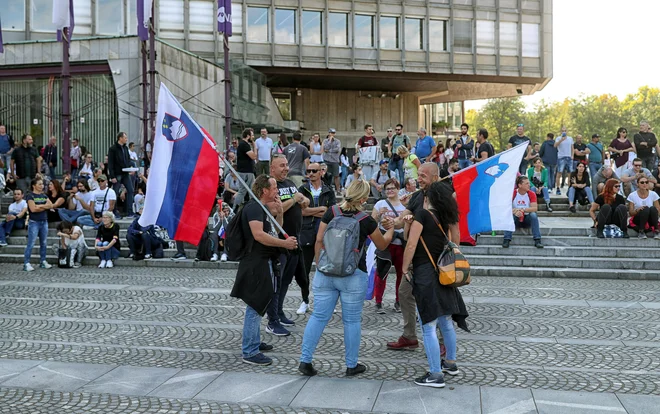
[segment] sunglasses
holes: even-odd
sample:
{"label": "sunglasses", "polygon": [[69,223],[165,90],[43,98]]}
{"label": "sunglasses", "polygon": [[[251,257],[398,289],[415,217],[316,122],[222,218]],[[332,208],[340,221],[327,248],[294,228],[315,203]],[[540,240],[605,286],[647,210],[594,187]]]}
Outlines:
{"label": "sunglasses", "polygon": [[386,131],[389,133],[390,132],[394,132],[390,129]]}
{"label": "sunglasses", "polygon": [[640,181],[639,184],[647,184],[650,182],[648,181]]}
{"label": "sunglasses", "polygon": [[314,174],[319,172],[319,170],[317,169],[308,169],[307,172],[309,174]]}
{"label": "sunglasses", "polygon": [[619,188],[622,186],[618,185],[614,185],[613,188]]}
{"label": "sunglasses", "polygon": [[633,164],[634,167],[642,167],[642,165],[640,164]]}
{"label": "sunglasses", "polygon": [[524,124],[520,123],[521,124],[517,124],[517,127],[524,127]]}
{"label": "sunglasses", "polygon": [[401,129],[399,128],[394,129],[397,131],[401,131]]}

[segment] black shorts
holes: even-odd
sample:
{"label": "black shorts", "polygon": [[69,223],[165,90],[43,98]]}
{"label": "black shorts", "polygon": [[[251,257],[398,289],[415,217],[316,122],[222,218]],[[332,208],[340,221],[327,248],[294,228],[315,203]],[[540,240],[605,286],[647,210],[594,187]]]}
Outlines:
{"label": "black shorts", "polygon": [[328,168],[328,173],[333,176],[339,176],[339,163],[332,163],[326,162],[327,170]]}

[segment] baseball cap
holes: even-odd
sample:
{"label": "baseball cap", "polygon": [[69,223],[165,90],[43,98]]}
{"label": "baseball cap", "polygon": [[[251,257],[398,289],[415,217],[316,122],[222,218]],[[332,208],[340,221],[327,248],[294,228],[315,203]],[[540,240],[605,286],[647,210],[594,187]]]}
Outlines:
{"label": "baseball cap", "polygon": [[331,133],[336,133],[336,130],[334,128],[330,128],[328,132]]}
{"label": "baseball cap", "polygon": [[97,181],[107,181],[107,179],[106,175],[100,175],[97,179]]}
{"label": "baseball cap", "polygon": [[600,138],[600,135],[596,133],[592,135],[592,138]]}
{"label": "baseball cap", "polygon": [[388,163],[388,160],[384,159],[380,161],[379,164],[380,165],[382,165]]}

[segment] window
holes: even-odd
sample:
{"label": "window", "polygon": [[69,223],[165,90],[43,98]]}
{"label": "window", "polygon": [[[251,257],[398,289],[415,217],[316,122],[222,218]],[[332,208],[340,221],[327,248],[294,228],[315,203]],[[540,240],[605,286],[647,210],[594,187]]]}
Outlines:
{"label": "window", "polygon": [[405,46],[406,50],[424,50],[423,37],[423,20],[416,18],[405,18]]}
{"label": "window", "polygon": [[74,3],[74,17],[75,21],[74,38],[78,36],[89,35],[91,34],[92,17],[91,4],[91,0],[76,0]]}
{"label": "window", "polygon": [[397,17],[393,17],[381,16],[380,19],[380,31],[379,35],[380,41],[380,48],[387,49],[399,49],[399,20]]}
{"label": "window", "polygon": [[7,3],[4,7],[3,13],[2,29],[8,31],[16,30],[17,31],[21,31],[25,30],[25,24],[26,20],[25,11],[25,0],[6,0]]}
{"label": "window", "polygon": [[522,23],[522,57],[532,57],[536,58],[540,56],[540,36],[539,31],[540,29],[539,24]]}
{"label": "window", "polygon": [[493,55],[495,54],[495,21],[477,20],[477,43],[476,45],[478,54]]}
{"label": "window", "polygon": [[302,11],[302,44],[319,45],[323,44],[321,20],[322,12],[318,11]]}
{"label": "window", "polygon": [[243,18],[242,11],[242,4],[238,2],[232,2],[231,12],[232,14],[232,31],[233,35],[242,34],[242,27],[243,23],[242,18]]}
{"label": "window", "polygon": [[280,113],[284,121],[291,121],[291,95],[288,93],[273,93],[273,97],[278,107]]}
{"label": "window", "polygon": [[374,16],[366,15],[362,15],[356,14],[354,23],[355,29],[354,28],[355,36],[355,47],[362,48],[372,48],[375,46],[374,37]]}
{"label": "window", "polygon": [[123,0],[97,0],[96,5],[96,34],[103,35],[118,35],[124,33],[123,6]]}
{"label": "window", "polygon": [[431,19],[429,26],[429,47],[431,51],[442,52],[447,50],[446,25],[446,20],[435,20]]}
{"label": "window", "polygon": [[[52,23],[52,0],[32,0],[31,7],[31,30],[37,32],[55,32],[56,29]],[[6,25],[3,22],[3,27]]]}
{"label": "window", "polygon": [[[128,10],[126,11],[127,27],[127,34],[137,35],[137,0],[129,0],[128,5]],[[76,27],[78,21],[76,15]]]}
{"label": "window", "polygon": [[275,9],[275,43],[296,44],[296,15],[295,10],[287,9]]}
{"label": "window", "polygon": [[212,33],[214,28],[214,23],[217,27],[217,21],[214,15],[214,5],[212,2],[196,0],[190,0],[189,5],[189,30],[191,31]]}
{"label": "window", "polygon": [[463,53],[472,53],[472,20],[454,20],[454,35],[453,44],[454,52]]}
{"label": "window", "polygon": [[348,14],[344,13],[336,13],[330,12],[328,15],[328,39],[329,45],[336,46],[349,46],[348,23]]}
{"label": "window", "polygon": [[269,17],[268,15],[269,9],[260,7],[248,7],[247,18],[247,40],[250,42],[268,42],[270,38],[269,33]]}
{"label": "window", "polygon": [[509,22],[500,22],[500,54],[504,56],[517,56],[518,44],[517,27],[517,23]]}

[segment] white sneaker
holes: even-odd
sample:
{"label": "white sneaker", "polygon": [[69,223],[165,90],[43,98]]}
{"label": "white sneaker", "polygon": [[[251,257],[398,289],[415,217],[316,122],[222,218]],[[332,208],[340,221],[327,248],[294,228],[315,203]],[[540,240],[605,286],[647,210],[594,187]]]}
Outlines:
{"label": "white sneaker", "polygon": [[112,268],[114,267],[113,262],[112,260],[108,260],[106,264],[106,268]]}
{"label": "white sneaker", "polygon": [[53,267],[53,266],[49,264],[46,260],[45,260],[40,263],[40,268],[47,269],[49,269]]}
{"label": "white sneaker", "polygon": [[35,270],[31,264],[29,263],[25,263],[27,264],[24,264],[23,270],[27,272],[30,272]]}
{"label": "white sneaker", "polygon": [[99,265],[98,268],[105,268],[107,263],[105,260],[102,260]]}
{"label": "white sneaker", "polygon": [[305,314],[307,311],[309,307],[308,303],[302,302],[296,313],[300,315]]}
{"label": "white sneaker", "polygon": [[73,268],[78,268],[82,267],[82,264],[77,262],[76,261],[73,265]]}
{"label": "white sneaker", "polygon": [[222,262],[227,262],[228,258],[226,253],[222,253],[220,260]]}
{"label": "white sneaker", "polygon": [[218,255],[214,253],[211,258],[210,261],[213,262],[217,262],[218,260]]}
{"label": "white sneaker", "polygon": [[152,255],[151,254],[147,254],[146,256],[145,254],[144,260],[150,260],[152,259]]}

